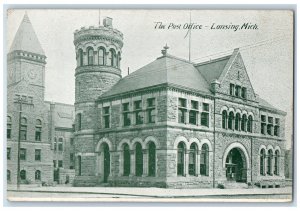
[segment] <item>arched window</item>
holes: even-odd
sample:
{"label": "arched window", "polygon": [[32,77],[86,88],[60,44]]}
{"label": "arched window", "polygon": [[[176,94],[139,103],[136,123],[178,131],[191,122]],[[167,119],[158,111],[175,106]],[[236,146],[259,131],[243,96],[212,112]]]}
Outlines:
{"label": "arched window", "polygon": [[11,174],[10,170],[7,170],[7,181],[10,181],[11,179]]}
{"label": "arched window", "polygon": [[139,143],[137,143],[135,149],[135,158],[136,176],[142,176],[143,172],[143,156],[142,145]]}
{"label": "arched window", "polygon": [[196,143],[192,143],[190,147],[189,158],[189,175],[191,175],[195,176],[196,174],[196,157],[197,153],[198,149],[197,151],[197,147]]}
{"label": "arched window", "polygon": [[110,49],[109,51],[108,60],[108,64],[111,66],[115,67],[117,63],[115,62],[117,62],[116,59],[117,61],[116,54],[116,53],[114,49]]}
{"label": "arched window", "polygon": [[177,175],[183,176],[184,174],[184,160],[185,148],[186,148],[184,143],[182,142],[180,142],[177,147]]}
{"label": "arched window", "polygon": [[83,50],[81,49],[79,49],[78,54],[78,66],[83,66]]}
{"label": "arched window", "polygon": [[87,49],[88,57],[88,65],[93,65],[94,63],[94,54],[93,47],[92,49],[91,47]]}
{"label": "arched window", "polygon": [[268,152],[267,167],[267,174],[269,175],[273,175],[272,169],[272,165],[273,153],[271,149],[269,149]]}
{"label": "arched window", "polygon": [[26,180],[26,171],[25,170],[21,170],[20,172],[20,176],[21,180]]}
{"label": "arched window", "polygon": [[77,157],[78,167],[78,176],[81,176],[81,156],[79,156]]}
{"label": "arched window", "polygon": [[241,130],[246,132],[246,130],[247,118],[246,114],[243,114],[241,124]]}
{"label": "arched window", "polygon": [[252,133],[253,123],[253,117],[250,115],[248,118],[247,131],[251,133]]}
{"label": "arched window", "polygon": [[7,116],[7,139],[10,139],[11,137],[11,136],[12,132],[11,134],[12,128],[12,118],[9,116]]}
{"label": "arched window", "polygon": [[274,173],[275,175],[279,175],[279,170],[280,162],[279,164],[280,160],[280,154],[279,150],[276,150],[275,153],[275,164]]}
{"label": "arched window", "polygon": [[261,149],[260,154],[260,175],[265,175],[265,160],[266,154],[265,149]]}
{"label": "arched window", "polygon": [[101,47],[100,47],[98,51],[98,64],[100,65],[104,65],[105,57],[105,49]]}
{"label": "arched window", "polygon": [[209,174],[209,148],[207,144],[203,144],[201,149],[200,164],[200,174],[203,175],[208,176]]}
{"label": "arched window", "polygon": [[228,122],[228,128],[232,130],[234,127],[233,125],[234,121],[234,114],[232,111],[229,113]]}
{"label": "arched window", "polygon": [[222,113],[222,128],[225,129],[227,128],[227,118],[228,120],[227,112],[225,109]]}
{"label": "arched window", "polygon": [[59,138],[58,143],[58,151],[63,151],[63,139],[61,138]]}
{"label": "arched window", "polygon": [[118,53],[117,60],[117,67],[120,68],[121,55],[119,51]]}
{"label": "arched window", "polygon": [[148,175],[151,176],[155,176],[156,174],[156,147],[154,143],[152,142],[150,142],[148,146],[149,147],[148,150]]}
{"label": "arched window", "polygon": [[27,119],[24,117],[22,117],[21,120],[21,124],[20,139],[23,140],[27,140]]}
{"label": "arched window", "polygon": [[129,176],[130,172],[130,151],[129,146],[128,144],[124,144],[123,147],[123,175],[125,176]]}
{"label": "arched window", "polygon": [[36,121],[35,132],[35,140],[37,141],[41,141],[42,128],[42,124],[41,120],[37,119]]}
{"label": "arched window", "polygon": [[235,130],[241,131],[240,130],[240,123],[241,117],[239,113],[237,113],[235,119]]}
{"label": "arched window", "polygon": [[35,180],[41,180],[41,171],[40,170],[36,170],[35,173]]}

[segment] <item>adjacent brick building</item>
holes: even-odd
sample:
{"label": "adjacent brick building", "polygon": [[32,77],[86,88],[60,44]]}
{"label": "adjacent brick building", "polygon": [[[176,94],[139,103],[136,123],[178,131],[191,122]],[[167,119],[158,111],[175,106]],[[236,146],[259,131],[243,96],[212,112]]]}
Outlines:
{"label": "adjacent brick building", "polygon": [[240,183],[250,183],[265,187],[277,187],[284,184],[285,127],[285,112],[278,110],[262,99],[255,93],[248,76],[239,49],[235,49],[231,55],[201,63],[193,63],[169,54],[167,45],[162,51],[162,55],[152,62],[121,79],[120,65],[123,42],[123,34],[112,27],[112,20],[106,17],[103,26],[84,28],[75,31],[74,36],[77,64],[75,72],[76,81],[75,100],[75,163],[76,175],[74,183],[77,186],[94,186],[104,183],[114,186],[148,186],[186,188],[191,187],[215,187],[219,184]]}

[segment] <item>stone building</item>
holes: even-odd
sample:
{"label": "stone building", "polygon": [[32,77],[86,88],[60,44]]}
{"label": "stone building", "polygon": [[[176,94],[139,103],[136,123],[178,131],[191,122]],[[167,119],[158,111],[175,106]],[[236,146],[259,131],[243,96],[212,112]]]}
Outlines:
{"label": "stone building", "polygon": [[231,55],[201,63],[193,63],[169,54],[167,45],[162,51],[162,56],[122,79],[120,65],[123,42],[123,34],[112,26],[112,19],[105,18],[103,26],[84,28],[75,31],[74,36],[77,64],[75,72],[76,83],[75,98],[75,166],[76,174],[74,186],[93,186],[105,183],[114,186],[148,186],[186,188],[193,187],[216,187],[220,184],[227,185],[249,183],[264,187],[277,187],[284,185],[285,127],[285,112],[279,110],[262,99],[255,93],[248,76],[239,49],[235,49]]}
{"label": "stone building", "polygon": [[[68,175],[70,182],[74,176],[74,155],[73,134],[74,106],[59,103],[44,101],[45,83],[45,73],[46,57],[32,26],[32,25],[26,13],[13,40],[12,45],[7,56],[7,69],[8,69],[7,90],[7,183],[17,183],[18,141],[20,137],[20,175],[21,183],[53,183],[55,170],[60,166],[60,175],[58,177],[57,182],[65,182]],[[58,166],[53,165],[55,160]],[[20,104],[21,99],[24,103]],[[22,112],[20,116],[20,108]]]}

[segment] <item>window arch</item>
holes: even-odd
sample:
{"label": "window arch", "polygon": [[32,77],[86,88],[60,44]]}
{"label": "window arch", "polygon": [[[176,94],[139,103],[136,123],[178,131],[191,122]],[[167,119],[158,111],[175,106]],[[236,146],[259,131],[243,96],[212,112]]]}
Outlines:
{"label": "window arch", "polygon": [[196,143],[192,143],[190,147],[189,156],[189,175],[194,175],[195,177],[196,173],[196,165],[197,151],[198,151]]}
{"label": "window arch", "polygon": [[265,149],[261,149],[260,154],[260,175],[265,175],[265,160],[266,154]]}
{"label": "window arch", "polygon": [[88,61],[88,65],[93,65],[94,63],[94,51],[92,47],[88,47],[90,48],[87,48]]}
{"label": "window arch", "polygon": [[83,66],[83,51],[84,50],[80,49],[78,51],[78,66]]}
{"label": "window arch", "polygon": [[143,172],[143,156],[142,145],[140,143],[136,143],[135,150],[135,164],[136,176],[142,176]]}
{"label": "window arch", "polygon": [[11,179],[11,174],[10,170],[7,170],[7,181],[10,181]]}
{"label": "window arch", "polygon": [[123,146],[123,175],[125,176],[129,176],[130,172],[130,152],[129,145],[125,143]]}
{"label": "window arch", "polygon": [[227,112],[226,110],[223,110],[222,115],[222,128],[225,129],[227,128],[227,123],[228,119]]}
{"label": "window arch", "polygon": [[100,65],[104,65],[105,59],[105,49],[102,47],[100,47],[98,51],[98,64]]}
{"label": "window arch", "polygon": [[177,175],[179,175],[183,176],[184,174],[184,160],[185,160],[184,158],[186,146],[185,145],[183,142],[180,142],[177,147]]}
{"label": "window arch", "polygon": [[35,173],[35,180],[41,180],[41,171],[40,170],[36,170]]}
{"label": "window arch", "polygon": [[20,136],[21,134],[20,139],[23,140],[27,140],[27,119],[24,117],[22,117],[21,120],[21,127]]}
{"label": "window arch", "polygon": [[253,117],[250,115],[248,118],[247,131],[251,133],[252,133],[253,123]]}
{"label": "window arch", "polygon": [[270,148],[268,151],[267,167],[267,174],[269,175],[273,175],[272,170],[272,164],[273,156],[273,152]]}
{"label": "window arch", "polygon": [[41,141],[42,128],[42,124],[41,120],[37,119],[36,121],[35,132],[35,140],[37,141]]}
{"label": "window arch", "polygon": [[63,151],[63,138],[59,138],[58,141],[58,151]]}
{"label": "window arch", "polygon": [[274,165],[275,163],[274,168],[275,166],[274,170],[274,174],[276,175],[279,175],[279,171],[280,161],[280,154],[279,150],[276,150],[275,153],[275,161]]}
{"label": "window arch", "polygon": [[200,164],[200,174],[203,175],[208,176],[209,174],[209,148],[207,144],[205,144],[207,143],[203,144],[201,149]]}
{"label": "window arch", "polygon": [[20,179],[22,180],[26,180],[26,171],[25,170],[21,170],[20,173]]}
{"label": "window arch", "polygon": [[238,113],[237,112],[235,119],[235,130],[239,130],[238,131],[240,130],[240,125],[241,115]]}
{"label": "window arch", "polygon": [[150,143],[149,141],[148,148],[148,176],[155,176],[156,174],[156,148],[155,144],[151,141]]}
{"label": "window arch", "polygon": [[228,128],[232,130],[233,130],[234,126],[233,127],[234,119],[234,113],[232,111],[229,113],[228,122]]}
{"label": "window arch", "polygon": [[12,118],[9,116],[7,116],[7,139],[10,139],[11,137],[11,136],[12,132],[11,134],[12,128]]}
{"label": "window arch", "polygon": [[244,114],[242,115],[241,126],[241,130],[245,132],[246,132],[246,131],[247,127],[246,129],[247,125],[246,126],[247,122],[247,118],[246,114]]}

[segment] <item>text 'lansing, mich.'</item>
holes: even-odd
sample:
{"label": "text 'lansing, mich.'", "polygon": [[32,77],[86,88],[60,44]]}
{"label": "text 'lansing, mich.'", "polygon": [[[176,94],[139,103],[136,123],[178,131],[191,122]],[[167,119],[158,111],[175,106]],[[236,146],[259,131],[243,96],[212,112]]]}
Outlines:
{"label": "text 'lansing, mich.'", "polygon": [[158,22],[154,22],[154,29],[165,30],[171,30],[186,29],[191,30],[189,29],[196,30],[206,29],[211,30],[230,30],[234,31],[241,30],[258,30],[258,26],[259,25],[250,23],[236,24],[228,23],[230,24],[219,24],[213,23],[210,25],[205,25],[194,23],[187,23],[181,24],[175,23],[169,22],[171,23]]}

